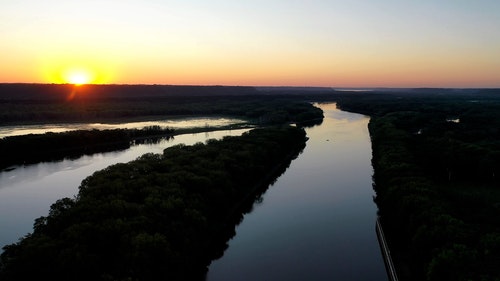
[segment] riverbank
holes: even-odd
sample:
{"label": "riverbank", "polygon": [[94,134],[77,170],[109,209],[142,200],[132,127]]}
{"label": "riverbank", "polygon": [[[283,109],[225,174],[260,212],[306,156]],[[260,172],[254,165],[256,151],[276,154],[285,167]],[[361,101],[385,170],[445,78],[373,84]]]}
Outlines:
{"label": "riverbank", "polygon": [[376,229],[377,237],[379,241],[381,252],[383,256],[389,281],[398,281],[397,272],[393,262],[391,253],[387,242],[385,236],[382,226],[380,222],[380,218],[378,217],[376,221]]}

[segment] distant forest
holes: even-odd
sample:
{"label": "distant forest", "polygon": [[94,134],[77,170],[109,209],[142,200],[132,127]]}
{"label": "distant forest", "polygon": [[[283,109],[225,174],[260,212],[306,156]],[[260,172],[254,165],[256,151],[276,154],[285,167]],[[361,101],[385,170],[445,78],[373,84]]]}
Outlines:
{"label": "distant forest", "polygon": [[[88,122],[166,116],[230,116],[242,118],[260,126],[283,126],[290,123],[309,125],[321,123],[323,112],[310,104],[314,102],[336,102],[340,109],[370,116],[369,129],[372,141],[375,199],[400,280],[500,280],[500,96],[500,89],[372,89],[360,92],[338,91],[328,88],[192,86],[134,85],[83,85],[0,84],[0,125],[46,122]],[[204,161],[186,161],[199,152],[203,155],[215,155],[213,149],[227,149],[214,144],[189,147],[178,147],[160,156],[148,155],[129,164],[109,168],[91,177],[82,184],[83,193],[92,190],[92,200],[114,199],[105,205],[105,212],[134,215],[133,222],[149,229],[113,242],[131,246],[135,252],[127,253],[120,257],[125,264],[132,264],[130,275],[120,276],[120,264],[110,264],[102,280],[124,278],[140,272],[150,277],[146,265],[157,261],[163,264],[171,264],[173,271],[158,273],[180,279],[184,276],[185,254],[199,257],[200,265],[206,264],[206,242],[182,241],[183,248],[173,248],[169,238],[138,214],[144,210],[152,211],[151,206],[165,207],[174,216],[166,224],[192,234],[207,224],[212,211],[204,208],[188,208],[186,202],[204,205],[201,187],[211,183],[222,200],[235,192],[233,183],[221,181],[221,174],[208,173],[201,178],[196,176]],[[95,256],[96,247],[77,246],[70,248],[67,241],[51,240],[53,235],[66,228],[63,239],[80,239],[83,231],[91,231],[94,220],[90,213],[81,218],[73,207],[82,204],[70,199],[65,199],[54,204],[50,215],[35,222],[36,235],[26,237],[22,243],[7,246],[0,259],[0,276],[14,280],[17,274],[28,274],[25,265],[37,266],[36,270],[65,269],[57,274],[66,277],[72,272],[71,267],[48,263]],[[168,155],[180,155],[185,169],[191,169],[177,179],[195,179],[188,182],[189,189],[183,185],[176,186],[172,194],[182,197],[181,201],[170,201],[169,195],[161,202],[151,201],[151,194],[163,193],[148,176],[171,170],[162,165]],[[290,143],[289,152],[296,151],[305,136],[295,131],[296,142],[280,137],[281,133],[258,131],[270,137],[276,133],[279,141],[260,138],[249,142],[258,145],[237,153],[249,158],[255,151],[262,158],[268,153],[257,148],[260,142],[270,142],[269,151],[273,151],[272,143]],[[139,171],[145,174],[129,189],[115,190],[113,182],[123,180],[123,175]],[[227,157],[217,160],[221,167],[229,168],[225,173],[236,173],[244,167],[231,160],[229,150],[224,150]],[[96,223],[106,235],[136,228],[119,221],[114,221],[116,228],[108,229]],[[152,193],[140,193],[144,201],[140,203],[130,201],[127,196],[140,191],[136,186],[148,186]],[[76,272],[95,272],[103,269],[99,265],[90,263],[91,268],[78,268]],[[259,159],[254,159],[255,177],[264,169]],[[69,220],[86,218],[72,227]],[[43,254],[49,248],[49,254],[60,255],[49,259]],[[197,247],[204,253],[193,254],[192,250]],[[228,189],[222,192],[216,188],[220,184]],[[102,186],[102,195],[93,186]],[[39,264],[31,265],[37,259],[44,261]],[[170,177],[168,173],[160,176]]]}
{"label": "distant forest", "polygon": [[[150,117],[155,118],[162,116],[210,116],[217,115],[234,116],[267,123],[271,122],[278,123],[288,121],[299,122],[306,121],[319,117],[309,113],[299,114],[298,109],[288,109],[302,102],[308,97],[299,89],[266,88],[261,90],[251,87],[203,86],[116,85],[81,85],[83,86],[40,84],[0,84],[0,125],[53,122],[103,122],[112,120]],[[328,89],[315,88],[305,92],[310,92],[312,96],[332,92]]]}

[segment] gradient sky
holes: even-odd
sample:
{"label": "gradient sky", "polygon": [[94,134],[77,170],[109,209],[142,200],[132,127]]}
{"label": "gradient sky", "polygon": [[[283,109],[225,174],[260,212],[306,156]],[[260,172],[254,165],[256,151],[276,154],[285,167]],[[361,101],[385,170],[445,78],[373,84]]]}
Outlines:
{"label": "gradient sky", "polygon": [[341,87],[500,87],[500,0],[353,0],[349,1],[323,0],[282,0],[212,1],[124,0],[0,0],[0,82],[21,82],[64,83],[72,71],[86,73],[92,83],[147,84],[327,86]]}

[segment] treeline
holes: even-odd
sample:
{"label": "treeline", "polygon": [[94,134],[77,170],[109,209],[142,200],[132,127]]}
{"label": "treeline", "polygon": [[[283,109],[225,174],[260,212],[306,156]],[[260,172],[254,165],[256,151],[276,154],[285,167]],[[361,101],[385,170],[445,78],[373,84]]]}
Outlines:
{"label": "treeline", "polygon": [[253,95],[257,93],[257,89],[253,87],[239,86],[202,86],[180,85],[163,85],[129,84],[93,84],[77,86],[70,84],[40,84],[18,83],[0,83],[0,100],[14,99],[19,100],[43,100],[47,101],[62,100],[68,100],[68,98],[95,100],[100,100],[117,98],[172,97],[199,96],[214,96],[247,95]]}
{"label": "treeline", "polygon": [[273,123],[292,122],[301,122],[322,119],[322,111],[307,103],[309,95],[301,95],[295,92],[258,91],[252,87],[188,86],[123,85],[89,85],[71,88],[71,85],[17,84],[0,84],[0,125],[13,124],[60,122],[103,122],[107,120],[126,119],[148,116],[209,116],[220,115],[251,119],[257,122]]}
{"label": "treeline", "polygon": [[151,126],[141,129],[85,130],[78,130],[58,133],[32,134],[17,136],[9,136],[4,138],[0,138],[0,170],[13,165],[30,164],[45,161],[53,161],[68,158],[75,158],[85,155],[96,153],[126,149],[129,148],[132,142],[137,143],[143,142],[146,139],[152,139],[161,137],[166,138],[172,137],[174,130],[169,128],[162,128],[159,126]]}
{"label": "treeline", "polygon": [[374,184],[379,212],[401,280],[500,280],[500,180],[500,95],[494,92],[480,93],[441,94],[434,93],[375,93],[363,95],[356,101],[350,99],[340,103],[341,108],[372,115],[369,125],[373,148]]}
{"label": "treeline", "polygon": [[[217,98],[197,97],[177,97],[173,99],[161,100],[153,99],[133,100],[123,99],[85,102],[84,105],[77,103],[42,102],[36,101],[23,102],[18,100],[8,102],[13,104],[0,114],[0,119],[22,122],[35,121],[39,122],[76,121],[103,121],[115,118],[123,120],[130,120],[136,117],[153,116],[160,117],[181,115],[200,116],[207,116],[220,115],[244,118],[254,125],[273,125],[289,123],[295,123],[300,126],[310,126],[321,123],[323,119],[323,114],[322,110],[305,101],[301,100],[251,96],[253,97],[221,97]],[[158,136],[167,137],[173,134],[173,130],[156,126],[152,126],[141,130],[129,129],[103,130],[83,130],[60,133],[51,133],[32,135],[15,136],[0,138],[0,169],[15,165],[25,164],[79,157],[86,154],[119,150],[129,148],[132,141],[136,144],[141,142],[154,140]],[[89,108],[100,108],[94,112]],[[78,109],[80,105],[84,106]]]}
{"label": "treeline", "polygon": [[182,98],[152,99],[144,98],[140,100],[126,99],[87,101],[63,101],[51,102],[29,101],[0,101],[0,125],[35,123],[80,122],[105,122],[109,120],[119,120],[130,119],[147,116],[155,118],[163,118],[167,116],[230,116],[264,123],[301,122],[322,119],[322,111],[308,103],[301,100],[278,98],[252,96],[250,97],[214,97]]}
{"label": "treeline", "polygon": [[304,130],[294,127],[255,129],[238,137],[226,137],[221,140],[210,140],[205,144],[199,143],[192,146],[179,145],[166,149],[162,155],[148,154],[126,164],[117,164],[95,173],[83,181],[75,198],[64,198],[53,204],[48,215],[35,220],[33,233],[27,235],[17,243],[4,247],[4,252],[0,256],[0,279],[5,281],[42,279],[53,280],[189,280],[202,279],[207,267],[212,259],[221,255],[234,231],[235,226],[242,214],[274,179],[286,169],[292,159],[305,147],[306,137]]}

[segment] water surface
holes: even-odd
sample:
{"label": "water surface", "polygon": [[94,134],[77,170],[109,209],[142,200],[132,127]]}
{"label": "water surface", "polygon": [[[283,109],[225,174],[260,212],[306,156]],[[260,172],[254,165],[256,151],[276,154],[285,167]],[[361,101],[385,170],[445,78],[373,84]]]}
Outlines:
{"label": "water surface", "polygon": [[207,275],[208,281],[235,280],[347,280],[387,280],[385,269],[375,231],[376,207],[373,201],[371,153],[371,146],[367,126],[369,119],[362,115],[339,111],[333,104],[319,105],[325,112],[324,122],[320,125],[306,130],[309,138],[307,145],[302,154],[292,162],[289,168],[263,196],[263,202],[256,206],[252,212],[246,215],[236,230],[236,236],[230,241],[229,246],[222,258],[213,262]]}
{"label": "water surface", "polygon": [[91,130],[96,129],[100,130],[111,129],[141,129],[150,126],[159,126],[163,128],[171,128],[175,129],[201,127],[219,127],[239,123],[245,123],[246,121],[234,118],[212,117],[201,118],[199,117],[194,117],[192,118],[181,118],[160,120],[135,122],[115,123],[68,123],[48,124],[26,125],[22,125],[4,126],[0,127],[0,138],[12,136],[31,134],[43,134],[49,132],[57,133],[76,130]]}

